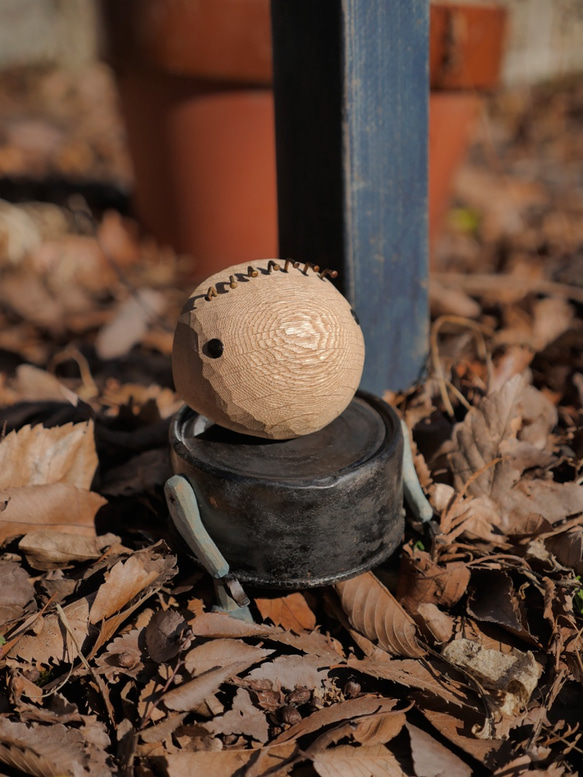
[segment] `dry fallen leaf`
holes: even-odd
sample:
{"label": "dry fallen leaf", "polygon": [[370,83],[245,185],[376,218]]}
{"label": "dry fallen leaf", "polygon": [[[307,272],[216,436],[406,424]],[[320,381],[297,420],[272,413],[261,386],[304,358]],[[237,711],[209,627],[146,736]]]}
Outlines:
{"label": "dry fallen leaf", "polygon": [[546,546],[556,557],[562,565],[572,568],[577,575],[583,574],[583,530],[581,526],[577,526],[549,537],[545,541]]}
{"label": "dry fallen leaf", "polygon": [[87,725],[77,729],[60,725],[47,726],[9,721],[5,718],[0,718],[0,761],[6,765],[26,774],[36,777],[47,777],[51,775],[70,775],[76,777],[87,775],[94,777],[110,777],[111,771],[107,763],[108,758],[106,748],[110,744],[104,726],[95,722],[91,723],[92,732]]}
{"label": "dry fallen leaf", "polygon": [[349,621],[354,628],[383,649],[396,656],[419,657],[425,653],[418,640],[416,627],[414,622],[392,595],[372,573],[372,571],[335,585],[343,609]]}
{"label": "dry fallen leaf", "polygon": [[20,565],[13,561],[0,560],[0,579],[2,583],[0,590],[0,627],[22,618],[28,605],[32,603],[35,610],[34,597],[35,591],[31,580],[28,574]]}
{"label": "dry fallen leaf", "polygon": [[184,665],[187,672],[193,676],[203,674],[212,669],[244,661],[250,661],[249,665],[260,662],[273,653],[273,650],[257,647],[235,639],[215,639],[197,646],[189,651],[184,658]]}
{"label": "dry fallen leaf", "polygon": [[230,664],[224,667],[219,667],[208,671],[167,691],[162,698],[163,705],[169,710],[180,712],[194,710],[200,706],[208,697],[215,693],[224,682],[237,676],[255,662],[255,658]]}
{"label": "dry fallen leaf", "polygon": [[119,542],[120,538],[111,533],[93,537],[54,531],[38,530],[27,533],[20,541],[18,546],[20,551],[24,554],[30,566],[38,570],[49,570],[63,567],[69,564],[98,559],[106,548]]}
{"label": "dry fallen leaf", "polygon": [[264,620],[268,619],[272,621],[274,625],[299,634],[305,631],[312,632],[316,626],[316,617],[308,605],[304,596],[300,591],[288,595],[269,598],[256,598],[255,603]]}
{"label": "dry fallen leaf", "polygon": [[458,757],[428,734],[414,725],[407,723],[406,728],[410,739],[412,760],[417,777],[442,777],[446,775],[450,777],[471,777],[473,770]]}
{"label": "dry fallen leaf", "polygon": [[140,342],[152,321],[161,314],[166,304],[164,296],[159,292],[149,289],[142,289],[122,302],[111,321],[99,332],[95,344],[98,356],[105,360],[118,358],[128,353],[133,346]]}
{"label": "dry fallen leaf", "polygon": [[165,663],[176,657],[181,650],[189,646],[188,627],[185,619],[176,610],[158,610],[153,615],[145,630],[145,641],[149,656],[155,663]]}
{"label": "dry fallen leaf", "polygon": [[48,429],[41,426],[26,426],[5,436],[0,442],[0,492],[12,488],[60,483],[84,489],[90,488],[98,462],[95,448],[93,422],[69,424]]}
{"label": "dry fallen leaf", "polygon": [[232,735],[239,734],[249,737],[264,744],[268,739],[269,729],[265,713],[253,705],[248,691],[239,687],[234,699],[231,710],[205,724],[205,728],[215,735],[220,734]]}
{"label": "dry fallen leaf", "polygon": [[94,519],[97,513],[108,502],[99,494],[62,483],[51,483],[44,485],[38,485],[19,488],[10,488],[0,491],[0,543],[7,538],[26,533],[32,530],[49,527],[59,531],[92,537],[96,534]]}
{"label": "dry fallen leaf", "polygon": [[435,563],[427,552],[414,548],[410,543],[402,548],[402,561],[397,590],[397,597],[401,604],[411,613],[417,612],[420,605],[424,603],[432,603],[447,607],[455,605],[465,593],[470,577],[469,568],[462,562],[452,562],[442,565]]}
{"label": "dry fallen leaf", "polygon": [[160,576],[160,566],[144,555],[132,554],[127,560],[117,562],[106,575],[106,580],[100,587],[91,608],[90,622],[95,624],[119,611]]}
{"label": "dry fallen leaf", "polygon": [[[252,759],[257,757],[258,752],[250,749],[228,749],[220,752],[204,751],[194,752],[174,753],[161,757],[154,757],[150,759],[156,769],[156,773],[168,777],[193,777],[193,775],[208,775],[214,777],[233,777],[240,774],[243,767],[249,764]],[[288,745],[269,748],[269,752],[264,754],[265,771],[278,766],[290,755],[293,749]]]}
{"label": "dry fallen leaf", "polygon": [[373,777],[406,777],[406,773],[402,769],[394,755],[383,745],[363,746],[356,748],[346,745],[342,745],[337,747],[328,749],[317,754],[313,761],[314,768],[320,777],[360,777],[366,775]]}

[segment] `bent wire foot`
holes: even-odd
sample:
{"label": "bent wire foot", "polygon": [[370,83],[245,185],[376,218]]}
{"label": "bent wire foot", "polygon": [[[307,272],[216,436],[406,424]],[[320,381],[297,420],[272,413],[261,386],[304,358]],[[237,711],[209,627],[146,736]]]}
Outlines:
{"label": "bent wire foot", "polygon": [[418,479],[413,461],[409,435],[409,429],[403,420],[401,420],[404,444],[403,447],[403,486],[405,499],[410,509],[416,518],[422,523],[429,523],[433,517],[433,509],[425,496]]}
{"label": "bent wire foot", "polygon": [[236,577],[230,573],[229,565],[207,531],[202,521],[195,493],[187,478],[182,475],[174,475],[166,481],[164,490],[169,511],[174,525],[199,562],[214,579],[215,590],[218,603],[212,610],[226,613],[241,620],[254,622],[248,606],[249,600]]}

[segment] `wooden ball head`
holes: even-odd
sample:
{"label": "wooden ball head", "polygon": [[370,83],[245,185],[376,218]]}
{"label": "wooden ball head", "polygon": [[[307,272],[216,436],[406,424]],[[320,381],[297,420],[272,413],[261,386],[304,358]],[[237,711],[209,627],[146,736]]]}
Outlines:
{"label": "wooden ball head", "polygon": [[210,277],[195,289],[184,307],[177,326],[173,346],[173,374],[177,391],[190,407],[219,425],[240,433],[274,439],[288,439],[318,431],[339,416],[350,403],[359,385],[364,361],[364,340],[358,321],[349,303],[318,268],[287,261],[264,260],[250,267],[246,264],[235,265]]}

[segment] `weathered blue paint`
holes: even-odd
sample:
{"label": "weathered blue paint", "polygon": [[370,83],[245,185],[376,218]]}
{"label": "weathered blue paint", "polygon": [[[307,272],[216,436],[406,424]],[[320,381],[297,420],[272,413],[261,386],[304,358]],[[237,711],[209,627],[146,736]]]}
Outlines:
{"label": "weathered blue paint", "polygon": [[341,272],[343,290],[357,311],[368,348],[361,388],[381,395],[385,389],[403,390],[420,377],[425,364],[428,345],[427,168],[429,77],[429,0],[272,0],[281,255],[328,264]]}
{"label": "weathered blue paint", "polygon": [[404,389],[418,378],[425,364],[428,340],[427,247],[427,157],[429,81],[428,70],[428,37],[429,9],[427,0],[342,0],[344,43],[344,124],[345,270],[348,274],[347,293],[359,315],[367,343],[367,357],[363,378],[363,387],[378,394],[387,388]]}

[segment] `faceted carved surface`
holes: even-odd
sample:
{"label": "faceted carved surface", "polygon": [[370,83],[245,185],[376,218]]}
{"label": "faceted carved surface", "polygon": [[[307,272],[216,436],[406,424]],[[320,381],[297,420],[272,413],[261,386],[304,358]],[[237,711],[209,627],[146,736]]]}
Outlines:
{"label": "faceted carved surface", "polygon": [[246,264],[234,266],[212,276],[194,290],[183,310],[176,329],[173,351],[173,372],[177,391],[190,407],[222,426],[238,432],[265,438],[283,439],[301,436],[321,429],[341,414],[351,401],[359,385],[364,361],[364,343],[361,329],[348,302],[327,279],[310,267],[264,260],[250,267]]}

